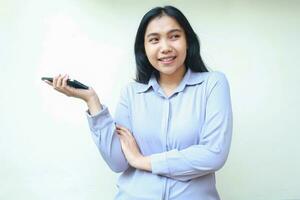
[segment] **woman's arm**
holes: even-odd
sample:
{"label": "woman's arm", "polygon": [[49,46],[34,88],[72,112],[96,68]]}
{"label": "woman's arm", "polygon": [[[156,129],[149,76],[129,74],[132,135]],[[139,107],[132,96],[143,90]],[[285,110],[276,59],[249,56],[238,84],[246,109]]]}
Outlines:
{"label": "woman's arm", "polygon": [[103,108],[101,105],[100,101],[97,95],[95,96],[93,96],[89,98],[86,102],[88,107],[89,114],[92,116],[95,115],[100,112]]}
{"label": "woman's arm", "polygon": [[227,79],[222,73],[214,73],[210,81],[210,85],[208,93],[204,125],[202,130],[199,144],[191,146],[185,149],[181,150],[174,149],[170,151],[151,155],[151,159],[152,173],[161,175],[183,181],[185,181],[214,172],[221,168],[224,164],[227,158],[229,152],[232,133],[232,111],[229,86]]}
{"label": "woman's arm", "polygon": [[232,127],[232,113],[229,86],[227,80],[224,75],[218,73],[217,75],[212,78],[212,83],[208,93],[205,122],[202,130],[200,143],[181,150],[174,149],[170,151],[150,155],[152,156],[142,156],[136,143],[135,140],[130,131],[123,127],[117,127],[117,131],[119,135],[123,151],[130,165],[138,169],[149,171],[153,173],[182,181],[185,181],[214,172],[221,168],[224,164],[228,155],[231,141]]}
{"label": "woman's arm", "polygon": [[[116,134],[115,120],[111,116],[109,112],[107,107],[101,105],[100,101],[97,94],[90,86],[88,90],[82,89],[76,89],[67,85],[68,75],[63,76],[59,75],[53,79],[53,83],[46,81],[45,82],[53,87],[57,91],[69,97],[73,97],[84,100],[87,104],[88,108],[87,116],[89,124],[93,139],[97,146],[102,156],[111,169],[116,172],[121,172],[126,170],[129,166],[125,158],[121,148],[120,142]],[[126,98],[126,94],[123,94],[117,108],[117,116],[116,121],[129,128],[129,115]]]}
{"label": "woman's arm", "polygon": [[117,135],[116,124],[120,124],[130,129],[131,129],[130,120],[129,110],[128,106],[126,88],[124,88],[121,93],[121,97],[117,106],[115,115],[115,119],[113,119],[108,109],[105,105],[101,105],[97,99],[92,100],[88,102],[89,112],[91,113],[87,113],[87,116],[93,140],[98,148],[103,158],[112,170],[116,172],[122,172],[126,170],[129,166],[127,161],[122,151],[120,141]]}

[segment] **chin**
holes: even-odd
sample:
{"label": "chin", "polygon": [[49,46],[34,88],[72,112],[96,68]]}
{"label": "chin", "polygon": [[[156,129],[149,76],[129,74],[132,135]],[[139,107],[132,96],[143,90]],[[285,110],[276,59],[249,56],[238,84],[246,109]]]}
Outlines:
{"label": "chin", "polygon": [[172,67],[164,67],[160,68],[159,72],[164,74],[167,75],[171,75],[175,73],[177,69],[176,69]]}

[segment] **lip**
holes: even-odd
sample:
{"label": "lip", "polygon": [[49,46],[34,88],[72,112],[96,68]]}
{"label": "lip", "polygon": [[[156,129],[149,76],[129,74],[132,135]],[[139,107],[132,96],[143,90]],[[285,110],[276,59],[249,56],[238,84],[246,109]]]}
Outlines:
{"label": "lip", "polygon": [[162,57],[158,59],[158,61],[164,64],[170,64],[174,62],[174,60],[178,57],[176,56],[164,56],[166,57]]}

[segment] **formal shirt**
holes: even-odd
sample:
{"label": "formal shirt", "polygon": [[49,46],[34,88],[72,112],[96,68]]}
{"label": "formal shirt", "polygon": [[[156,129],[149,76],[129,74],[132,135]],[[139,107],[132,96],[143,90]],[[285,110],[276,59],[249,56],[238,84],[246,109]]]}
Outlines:
{"label": "formal shirt", "polygon": [[[118,191],[115,197],[116,200],[216,200],[220,199],[216,189],[215,172],[223,166],[228,156],[231,141],[232,129],[232,111],[229,84],[225,75],[221,72],[194,72],[188,69],[180,83],[170,96],[166,96],[153,73],[147,85],[135,82],[130,83],[122,90],[120,98],[114,117],[112,117],[107,107],[102,104],[102,110],[94,116],[87,114],[88,121],[92,136],[103,158],[112,170],[121,173],[117,183]],[[119,139],[116,132],[115,123],[129,129],[136,140],[141,152],[145,156],[150,156],[152,171],[145,171],[134,168],[129,165],[122,151]]]}

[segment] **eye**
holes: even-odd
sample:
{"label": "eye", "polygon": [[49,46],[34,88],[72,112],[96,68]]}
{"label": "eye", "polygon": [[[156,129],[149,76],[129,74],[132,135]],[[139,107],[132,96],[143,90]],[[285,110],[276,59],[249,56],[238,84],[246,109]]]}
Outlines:
{"label": "eye", "polygon": [[174,34],[176,35],[171,35],[170,39],[171,38],[173,40],[175,40],[179,38],[181,36],[178,34]]}
{"label": "eye", "polygon": [[158,38],[150,38],[149,41],[151,43],[157,43],[158,42]]}

